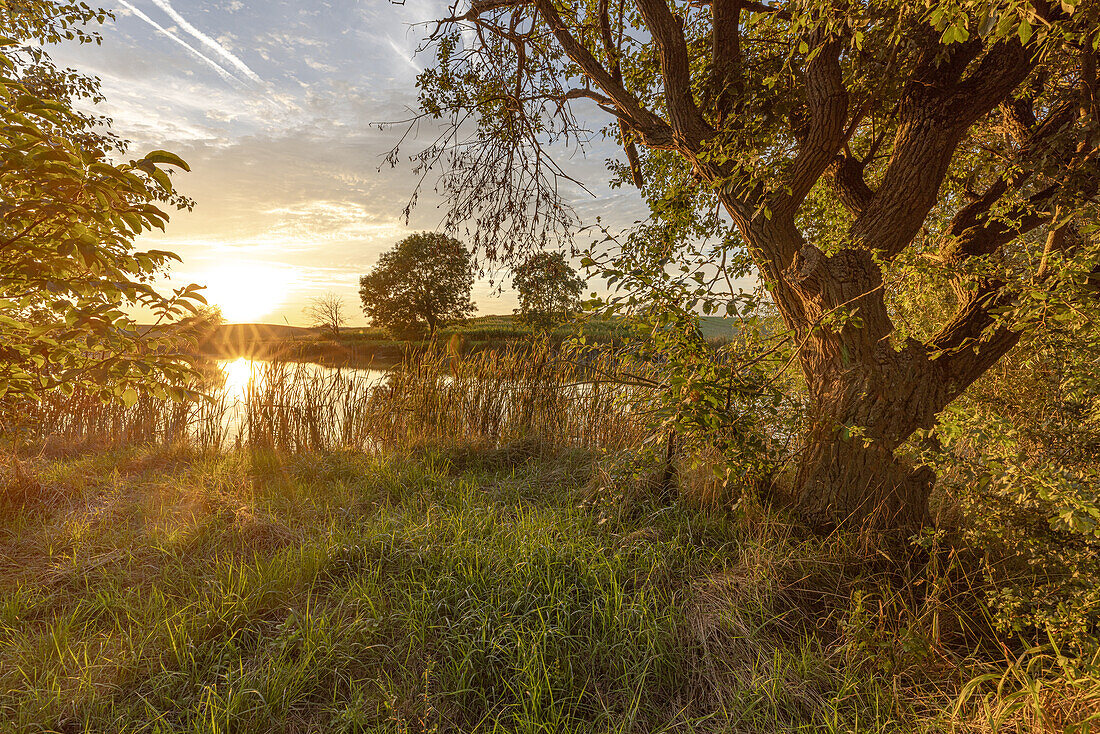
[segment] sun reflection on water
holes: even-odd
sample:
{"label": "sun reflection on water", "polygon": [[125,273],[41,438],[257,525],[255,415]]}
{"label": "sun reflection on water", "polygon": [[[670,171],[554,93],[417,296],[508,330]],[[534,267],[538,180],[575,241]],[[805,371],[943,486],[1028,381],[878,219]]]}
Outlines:
{"label": "sun reflection on water", "polygon": [[261,379],[260,370],[260,363],[244,356],[231,361],[220,362],[219,367],[224,377],[224,384],[222,388],[222,393],[226,401],[231,403],[243,400],[252,381]]}

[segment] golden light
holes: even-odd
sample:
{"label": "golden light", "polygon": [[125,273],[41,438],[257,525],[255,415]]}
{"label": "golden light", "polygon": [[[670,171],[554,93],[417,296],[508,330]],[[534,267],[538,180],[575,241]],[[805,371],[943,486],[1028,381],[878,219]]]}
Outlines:
{"label": "golden light", "polygon": [[292,280],[290,270],[263,263],[251,263],[238,262],[226,264],[199,277],[196,281],[207,287],[202,293],[210,305],[219,307],[228,323],[245,323],[260,320],[284,303]]}
{"label": "golden light", "polygon": [[252,359],[242,357],[235,360],[219,362],[219,367],[223,374],[225,379],[222,391],[228,403],[243,400],[250,383],[255,379],[261,379],[258,366]]}

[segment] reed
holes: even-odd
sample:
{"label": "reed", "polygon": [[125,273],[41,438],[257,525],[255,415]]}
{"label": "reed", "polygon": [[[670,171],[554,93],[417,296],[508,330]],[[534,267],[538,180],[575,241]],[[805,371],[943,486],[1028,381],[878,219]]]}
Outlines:
{"label": "reed", "polygon": [[515,347],[463,356],[436,346],[401,364],[380,380],[362,371],[319,371],[310,366],[267,362],[251,382],[243,404],[241,432],[242,442],[289,451],[304,451],[349,448],[367,451],[392,451],[427,445],[471,445],[493,449],[523,440],[588,449],[619,449],[639,444],[647,431],[644,415],[638,408],[645,396],[641,390],[598,375],[611,373],[609,356],[582,365],[568,359],[546,344],[530,349]]}
{"label": "reed", "polygon": [[53,395],[23,411],[23,443],[58,448],[98,448],[186,443],[203,448],[223,448],[234,445],[273,449],[292,453],[344,449],[373,452],[400,451],[415,447],[464,445],[489,449],[524,441],[588,449],[618,450],[640,445],[650,430],[643,406],[649,397],[647,389],[618,381],[615,358],[603,353],[580,362],[548,343],[467,354],[436,344],[407,358],[383,376],[371,370],[330,368],[296,362],[256,362],[244,385],[233,391],[219,370],[210,369],[197,387],[207,398],[179,403],[143,394],[134,405],[105,404],[89,394]]}

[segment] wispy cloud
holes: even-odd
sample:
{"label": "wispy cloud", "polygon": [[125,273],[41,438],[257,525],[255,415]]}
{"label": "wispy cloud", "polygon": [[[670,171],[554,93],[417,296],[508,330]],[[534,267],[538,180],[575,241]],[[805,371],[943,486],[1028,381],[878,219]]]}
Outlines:
{"label": "wispy cloud", "polygon": [[237,78],[223,67],[174,33],[158,23],[142,11],[126,0],[119,0],[120,4],[156,30],[187,49],[210,66],[228,81],[239,82]]}
{"label": "wispy cloud", "polygon": [[260,82],[261,78],[239,58],[215,40],[197,28],[176,11],[167,0],[152,0],[154,4],[162,10],[186,32],[204,45],[208,47],[252,81]]}

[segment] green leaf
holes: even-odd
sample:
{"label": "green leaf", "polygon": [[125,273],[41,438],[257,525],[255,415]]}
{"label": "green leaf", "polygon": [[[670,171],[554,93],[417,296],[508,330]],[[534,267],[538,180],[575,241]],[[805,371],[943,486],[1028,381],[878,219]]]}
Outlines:
{"label": "green leaf", "polygon": [[1026,18],[1023,18],[1020,23],[1017,30],[1019,38],[1022,44],[1026,45],[1032,36],[1033,34],[1033,28]]}
{"label": "green leaf", "polygon": [[187,163],[175,154],[162,150],[155,150],[145,156],[142,160],[156,164],[166,164],[175,166],[189,172],[191,170]]}

